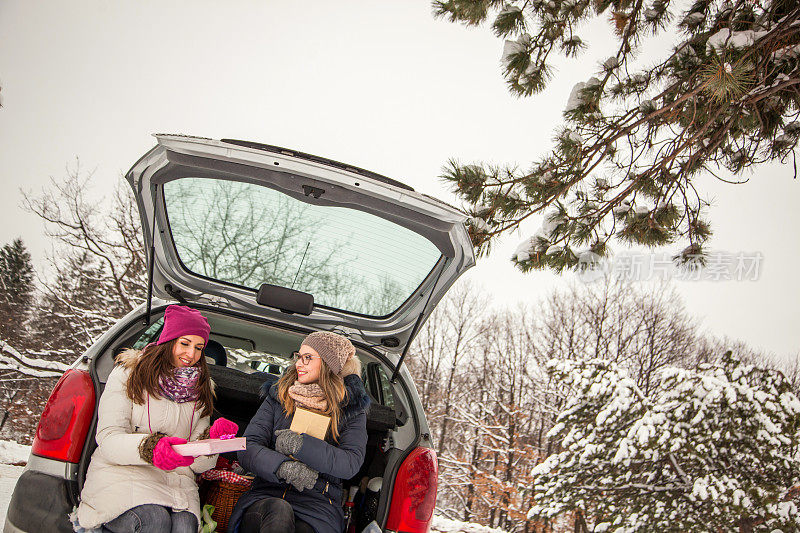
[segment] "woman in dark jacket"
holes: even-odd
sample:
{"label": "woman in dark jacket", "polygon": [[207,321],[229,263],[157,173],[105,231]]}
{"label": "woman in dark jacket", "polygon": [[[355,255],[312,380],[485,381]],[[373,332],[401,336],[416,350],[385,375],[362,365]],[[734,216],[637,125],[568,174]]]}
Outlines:
{"label": "woman in dark jacket", "polygon": [[[367,440],[366,411],[370,401],[360,377],[360,364],[352,344],[345,337],[329,332],[315,332],[306,337],[295,357],[295,362],[276,383],[269,387],[264,401],[245,431],[247,449],[238,453],[243,467],[257,476],[252,488],[240,497],[230,518],[229,530],[238,533],[292,532],[341,533],[344,527],[342,481],[353,477],[359,470],[363,462]],[[297,407],[323,414],[332,419],[325,440],[288,430]]]}

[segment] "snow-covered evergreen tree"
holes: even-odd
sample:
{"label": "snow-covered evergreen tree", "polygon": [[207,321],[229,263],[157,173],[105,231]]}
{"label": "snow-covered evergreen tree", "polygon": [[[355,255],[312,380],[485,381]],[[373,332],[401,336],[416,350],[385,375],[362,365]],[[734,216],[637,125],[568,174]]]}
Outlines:
{"label": "snow-covered evergreen tree", "polygon": [[0,339],[20,345],[25,344],[28,339],[25,338],[26,324],[29,317],[34,295],[34,272],[30,254],[21,239],[16,239],[0,248]]}
{"label": "snow-covered evergreen tree", "polygon": [[552,361],[548,367],[555,378],[575,393],[556,420],[550,436],[561,441],[561,450],[533,469],[536,505],[529,511],[529,518],[545,520],[573,510],[595,531],[796,531],[800,526],[800,514],[791,490],[800,482],[800,464],[797,457],[800,422],[800,403],[781,373],[738,362],[728,354],[717,365],[702,364],[695,370],[668,368],[661,373],[659,386],[647,397],[617,364],[598,359],[580,362],[566,360]]}
{"label": "snow-covered evergreen tree", "polygon": [[[796,0],[698,0],[681,2],[667,0],[434,0],[435,14],[468,25],[479,25],[490,19],[493,32],[506,40],[503,51],[504,76],[513,95],[527,96],[545,89],[552,72],[552,55],[576,56],[588,44],[578,33],[587,19],[609,16],[619,44],[586,80],[576,84],[566,104],[564,125],[556,132],[555,146],[526,169],[450,162],[443,176],[472,207],[471,235],[480,252],[486,251],[495,237],[514,229],[534,212],[546,215],[542,229],[522,242],[512,258],[522,270],[550,268],[561,270],[605,255],[612,235],[622,242],[653,246],[681,242],[680,262],[703,261],[703,245],[711,233],[704,202],[695,186],[698,176],[725,168],[738,177],[749,167],[771,160],[782,160],[796,148],[800,130],[800,8]],[[675,35],[675,47],[653,62],[637,61],[645,37],[664,32]]]}

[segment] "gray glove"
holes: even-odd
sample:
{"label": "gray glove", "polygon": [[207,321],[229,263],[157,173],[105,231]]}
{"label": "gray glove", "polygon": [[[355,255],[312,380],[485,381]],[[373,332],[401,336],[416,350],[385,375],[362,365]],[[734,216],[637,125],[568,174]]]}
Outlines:
{"label": "gray glove", "polygon": [[276,439],[275,446],[275,450],[285,455],[289,456],[298,453],[302,446],[303,440],[303,435],[295,432],[289,429],[284,429],[275,431]]}
{"label": "gray glove", "polygon": [[278,468],[276,472],[277,476],[293,486],[297,490],[301,492],[305,489],[312,489],[317,481],[318,473],[303,463],[298,461],[284,461]]}

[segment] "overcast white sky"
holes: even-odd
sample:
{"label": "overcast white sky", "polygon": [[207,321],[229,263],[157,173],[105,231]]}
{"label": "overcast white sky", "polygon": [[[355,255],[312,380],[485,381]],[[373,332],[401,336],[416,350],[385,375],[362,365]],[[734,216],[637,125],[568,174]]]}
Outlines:
{"label": "overcast white sky", "polygon": [[[591,76],[598,62],[610,55],[610,33],[599,25],[582,35],[591,47],[578,61],[562,62],[551,86],[544,93],[522,101],[508,95],[498,67],[503,44],[486,29],[467,29],[432,17],[429,1],[198,1],[53,1],[3,0],[0,4],[0,81],[3,107],[0,111],[0,244],[22,236],[39,266],[49,245],[37,218],[20,210],[20,188],[37,190],[79,157],[84,168],[93,169],[97,194],[108,194],[121,176],[154,142],[151,133],[162,132],[245,139],[288,147],[357,165],[402,181],[418,190],[455,203],[454,197],[437,177],[447,158],[527,165],[547,149],[572,85]],[[798,180],[793,180],[791,165],[759,167],[748,184],[734,187],[707,177],[697,185],[715,203],[710,215],[715,232],[711,245],[719,251],[763,253],[759,281],[675,282],[689,309],[709,332],[741,339],[782,356],[796,357],[800,348],[800,282],[796,271],[800,263]],[[570,277],[544,273],[520,274],[508,261],[519,240],[536,230],[536,222],[522,234],[509,238],[466,276],[492,293],[498,302],[535,301]]]}

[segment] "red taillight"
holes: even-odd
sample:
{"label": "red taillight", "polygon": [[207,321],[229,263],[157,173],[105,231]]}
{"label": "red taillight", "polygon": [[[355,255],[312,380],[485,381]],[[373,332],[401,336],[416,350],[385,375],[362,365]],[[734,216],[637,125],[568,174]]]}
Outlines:
{"label": "red taillight", "polygon": [[46,404],[37,428],[31,452],[36,455],[74,463],[79,462],[84,443],[92,421],[95,407],[95,391],[89,372],[70,369],[65,372],[56,385]]}
{"label": "red taillight", "polygon": [[430,523],[436,502],[438,466],[435,452],[431,449],[419,447],[413,450],[401,465],[395,481],[389,514],[386,525],[386,529],[406,533],[427,533],[430,527]]}

